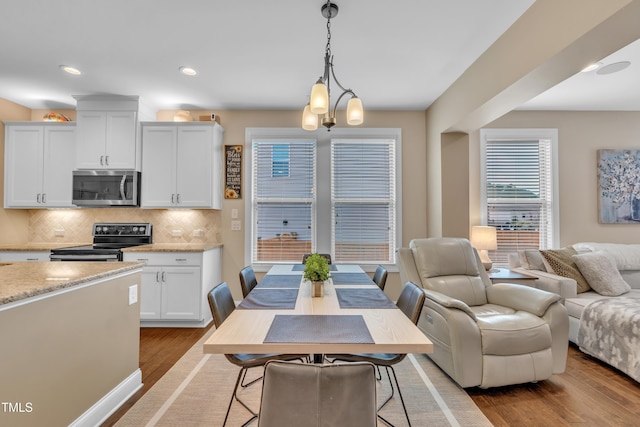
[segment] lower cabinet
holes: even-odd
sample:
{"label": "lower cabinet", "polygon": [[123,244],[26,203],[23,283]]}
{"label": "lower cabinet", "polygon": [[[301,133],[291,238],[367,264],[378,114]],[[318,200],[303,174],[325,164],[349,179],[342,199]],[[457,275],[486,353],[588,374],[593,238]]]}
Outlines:
{"label": "lower cabinet", "polygon": [[50,251],[0,251],[0,262],[15,262],[34,261],[43,262],[50,261]]}
{"label": "lower cabinet", "polygon": [[124,252],[124,261],[136,261],[145,263],[142,273],[140,299],[140,310],[141,326],[205,327],[212,319],[207,300],[207,293],[220,281],[221,273],[221,260],[220,247],[202,252]]}

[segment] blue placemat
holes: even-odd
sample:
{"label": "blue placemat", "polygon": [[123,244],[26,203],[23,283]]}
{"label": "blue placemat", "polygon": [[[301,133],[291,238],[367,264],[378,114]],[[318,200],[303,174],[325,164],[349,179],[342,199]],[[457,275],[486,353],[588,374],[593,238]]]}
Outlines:
{"label": "blue placemat", "polygon": [[397,307],[386,295],[384,292],[379,289],[346,289],[336,289],[336,295],[337,295],[340,307],[344,309],[346,308],[385,309],[392,309]]}
{"label": "blue placemat", "polygon": [[[296,264],[292,266],[292,271],[304,271],[305,265],[303,264]],[[337,271],[337,266],[333,264],[330,264],[329,267],[330,267],[330,271]]]}
{"label": "blue placemat", "polygon": [[296,302],[298,293],[298,289],[260,289],[254,288],[237,307],[239,309],[294,309]]}
{"label": "blue placemat", "polygon": [[336,273],[332,273],[331,276],[334,285],[375,285],[375,282],[372,281],[366,273],[342,273],[338,272]]}
{"label": "blue placemat", "polygon": [[362,316],[358,315],[276,315],[264,340],[264,343],[374,343],[373,339]]}
{"label": "blue placemat", "polygon": [[300,285],[302,279],[302,275],[297,274],[277,275],[273,275],[267,274],[258,284],[255,288],[298,288]]}

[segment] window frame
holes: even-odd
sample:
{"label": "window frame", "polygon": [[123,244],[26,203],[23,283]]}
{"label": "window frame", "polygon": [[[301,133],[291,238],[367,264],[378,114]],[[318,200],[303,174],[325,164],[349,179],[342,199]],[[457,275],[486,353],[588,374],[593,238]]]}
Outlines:
{"label": "window frame", "polygon": [[[486,128],[480,130],[480,211],[481,225],[488,225],[488,213],[487,168],[487,141],[524,142],[546,140],[550,141],[550,166],[549,177],[552,181],[549,185],[551,195],[550,199],[552,224],[549,230],[552,236],[547,240],[552,247],[559,247],[560,223],[559,200],[558,149],[558,130],[554,128],[526,129],[508,128],[504,129]],[[540,249],[548,249],[547,244],[540,241]],[[527,204],[526,199],[521,199],[518,204]],[[498,266],[506,266],[503,264],[494,264]]]}
{"label": "window frame", "polygon": [[[402,246],[402,144],[400,128],[369,128],[339,129],[333,128],[330,133],[325,129],[321,129],[311,132],[298,128],[245,128],[245,154],[244,181],[248,187],[245,191],[245,227],[244,238],[245,248],[244,253],[245,265],[251,264],[256,271],[267,271],[273,265],[280,262],[254,262],[252,256],[254,236],[253,199],[253,176],[252,141],[257,140],[269,140],[286,142],[286,140],[315,140],[317,149],[316,164],[316,191],[315,208],[313,212],[313,250],[317,252],[332,253],[332,247],[333,233],[331,225],[332,212],[331,201],[331,139],[378,139],[395,140],[395,187],[396,191],[395,206],[395,243],[396,249]],[[358,264],[367,271],[373,271],[378,264]],[[388,266],[391,272],[395,267],[395,258],[389,263],[384,265]],[[323,227],[331,232],[321,233],[317,231]]]}

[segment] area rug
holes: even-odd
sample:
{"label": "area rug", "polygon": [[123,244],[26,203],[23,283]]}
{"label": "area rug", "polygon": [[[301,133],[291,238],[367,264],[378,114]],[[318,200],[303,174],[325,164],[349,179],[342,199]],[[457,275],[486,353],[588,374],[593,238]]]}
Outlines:
{"label": "area rug", "polygon": [[[238,368],[227,361],[224,356],[203,354],[203,343],[213,331],[213,329],[191,348],[115,425],[121,427],[159,426],[174,427],[222,426],[229,399],[236,379]],[[487,426],[492,425],[464,391],[439,370],[425,355],[411,354],[395,367],[412,425],[417,426]],[[397,426],[403,426],[407,423],[397,394],[381,411],[381,415]],[[260,403],[261,381],[240,391],[241,398],[257,412]],[[251,416],[238,402],[233,403],[227,426],[240,426]],[[385,374],[378,386],[378,397],[381,402],[389,394],[389,384]],[[260,368],[249,370],[248,376],[261,376]],[[253,421],[250,426],[257,426],[257,421]]]}

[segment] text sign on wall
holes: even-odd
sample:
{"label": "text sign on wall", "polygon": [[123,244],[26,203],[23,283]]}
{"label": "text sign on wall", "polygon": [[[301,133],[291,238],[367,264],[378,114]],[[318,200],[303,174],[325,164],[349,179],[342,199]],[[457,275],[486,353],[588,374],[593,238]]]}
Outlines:
{"label": "text sign on wall", "polygon": [[242,194],[242,182],[241,178],[242,166],[242,155],[243,145],[225,145],[225,164],[226,168],[225,191],[225,199],[240,199]]}

